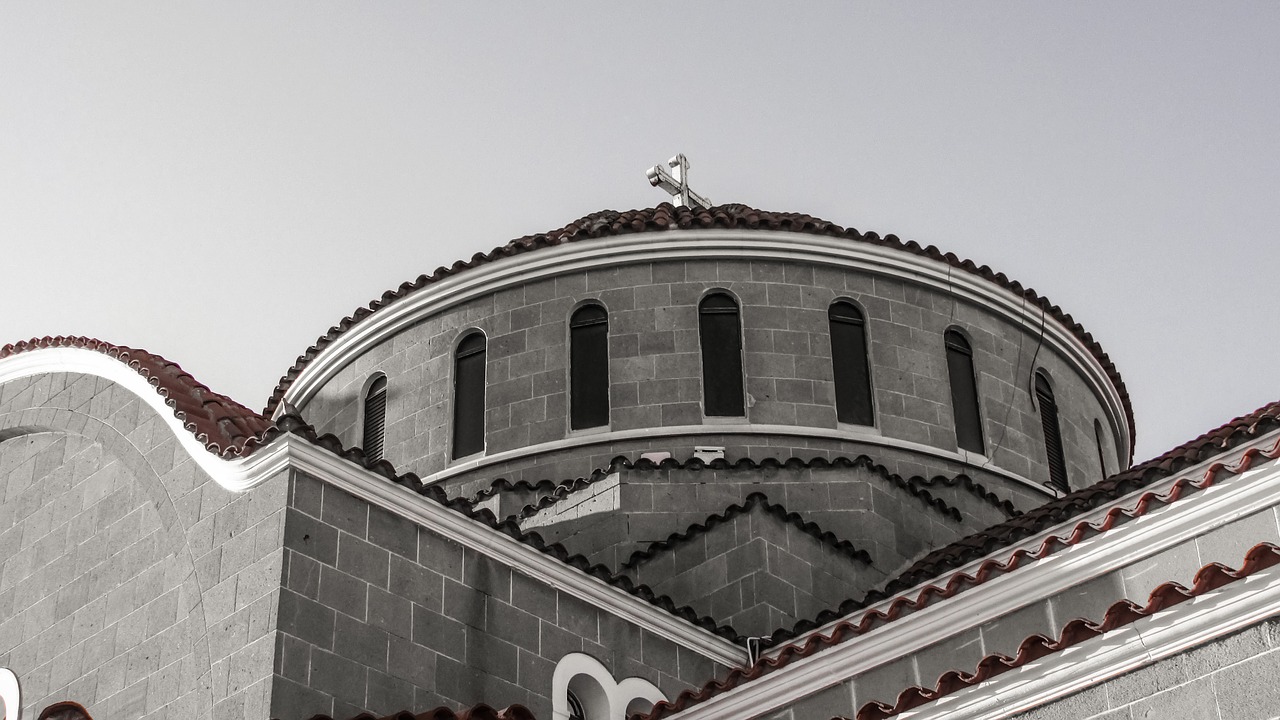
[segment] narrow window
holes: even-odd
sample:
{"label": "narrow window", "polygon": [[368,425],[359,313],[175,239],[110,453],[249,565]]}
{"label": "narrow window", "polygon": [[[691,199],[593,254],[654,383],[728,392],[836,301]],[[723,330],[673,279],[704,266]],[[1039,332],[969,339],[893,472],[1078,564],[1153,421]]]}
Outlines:
{"label": "narrow window", "polygon": [[598,305],[586,305],[574,312],[570,320],[570,404],[571,428],[576,430],[603,426],[609,423],[608,328],[608,316],[606,310]]}
{"label": "narrow window", "polygon": [[873,425],[873,416],[871,388],[863,313],[851,303],[839,300],[829,307],[829,323],[838,422],[862,425]]}
{"label": "narrow window", "polygon": [[1108,476],[1107,465],[1105,458],[1106,456],[1104,449],[1103,432],[1102,426],[1099,420],[1095,419],[1094,423],[1095,437],[1097,448],[1099,464],[1103,479]]}
{"label": "narrow window", "polygon": [[369,386],[363,401],[363,441],[362,445],[367,461],[371,463],[382,459],[383,455],[387,383],[387,378],[383,375],[379,375]]}
{"label": "narrow window", "polygon": [[1037,371],[1035,379],[1036,398],[1041,418],[1051,482],[1056,489],[1066,493],[1069,489],[1057,409],[1053,393],[1047,378],[1042,371]]}
{"label": "narrow window", "polygon": [[972,353],[970,345],[960,332],[950,328],[944,335],[956,433],[957,443],[960,448],[977,453],[985,453]]}
{"label": "narrow window", "polygon": [[453,458],[455,459],[481,452],[484,448],[486,344],[485,336],[478,331],[466,336],[457,346],[455,365]]}
{"label": "narrow window", "polygon": [[732,297],[722,293],[715,293],[704,298],[699,305],[700,334],[703,368],[704,411],[707,416],[744,416],[742,348],[738,305]]}

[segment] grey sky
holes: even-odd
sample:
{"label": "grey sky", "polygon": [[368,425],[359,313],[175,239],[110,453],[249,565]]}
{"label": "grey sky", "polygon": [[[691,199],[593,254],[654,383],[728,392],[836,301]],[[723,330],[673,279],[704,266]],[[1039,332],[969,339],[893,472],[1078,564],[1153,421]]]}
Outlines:
{"label": "grey sky", "polygon": [[652,206],[667,196],[646,184],[643,170],[679,151],[691,157],[693,186],[714,201],[814,214],[838,223],[935,245],[1004,272],[1061,304],[1101,341],[1126,379],[1137,414],[1139,460],[1280,396],[1275,362],[1280,343],[1266,310],[1275,305],[1280,207],[1280,11],[1279,3],[812,3],[801,6],[741,3],[237,3],[5,2],[0,15],[0,344],[48,334],[84,334],[161,353],[213,388],[258,409],[289,364],[326,328],[389,287],[515,237],[558,227],[594,210]]}

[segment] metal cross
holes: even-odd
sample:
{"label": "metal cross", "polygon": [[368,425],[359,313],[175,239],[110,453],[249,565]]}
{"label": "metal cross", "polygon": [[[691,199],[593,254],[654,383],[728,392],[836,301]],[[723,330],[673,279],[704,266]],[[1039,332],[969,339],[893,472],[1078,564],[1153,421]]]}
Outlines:
{"label": "metal cross", "polygon": [[660,187],[675,197],[677,205],[687,206],[696,209],[711,209],[711,203],[708,199],[692,191],[688,185],[688,170],[690,165],[686,157],[682,154],[678,154],[667,162],[668,166],[674,170],[674,174],[670,173],[660,163],[646,172],[650,185]]}

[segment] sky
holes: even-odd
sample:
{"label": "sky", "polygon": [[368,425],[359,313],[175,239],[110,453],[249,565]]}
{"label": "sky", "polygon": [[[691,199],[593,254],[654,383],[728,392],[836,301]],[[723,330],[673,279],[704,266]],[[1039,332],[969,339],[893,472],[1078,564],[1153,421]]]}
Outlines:
{"label": "sky", "polygon": [[1137,461],[1159,453],[1280,396],[1280,335],[1265,317],[1276,304],[1280,195],[1280,2],[810,3],[222,2],[0,2],[0,344],[48,335],[86,335],[155,352],[180,364],[209,387],[258,410],[295,357],[342,317],[402,282],[523,235],[551,230],[597,210],[649,207],[669,198],[645,180],[645,170],[681,151],[690,158],[692,187],[713,201],[814,215],[844,225],[934,245],[1008,274],[1066,309],[1102,343],[1126,381],[1137,419]]}

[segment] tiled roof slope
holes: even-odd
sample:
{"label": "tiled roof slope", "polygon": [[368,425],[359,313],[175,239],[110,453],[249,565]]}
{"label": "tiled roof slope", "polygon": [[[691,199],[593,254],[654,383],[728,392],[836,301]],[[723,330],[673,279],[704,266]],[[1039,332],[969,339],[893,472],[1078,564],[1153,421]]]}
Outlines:
{"label": "tiled roof slope", "polygon": [[[911,595],[898,595],[886,607],[873,609],[852,617],[853,612],[892,597],[876,589],[861,600],[851,600],[842,605],[838,614],[825,613],[818,616],[817,623],[827,623],[846,615],[851,616],[837,623],[826,633],[816,633],[799,642],[784,646],[775,657],[764,657],[748,668],[732,669],[723,680],[714,679],[696,691],[683,691],[671,704],[661,703],[655,707],[651,720],[658,720],[785,667],[793,661],[856,638],[882,624],[891,622],[933,603],[945,599],[1100,533],[1104,533],[1127,520],[1139,517],[1158,507],[1170,504],[1211,486],[1223,476],[1244,473],[1257,462],[1280,458],[1280,439],[1269,447],[1249,449],[1230,466],[1222,462],[1213,463],[1198,476],[1180,478],[1162,495],[1147,490],[1125,506],[1114,507],[1102,518],[1094,522],[1081,521],[1047,538],[1035,550],[1018,549],[1004,559],[990,558],[969,573],[960,572],[926,585]],[[1250,413],[1146,463],[1143,484],[1149,484],[1266,434],[1277,427],[1280,401]],[[771,639],[774,644],[794,636],[790,633],[775,633]],[[816,627],[806,621],[797,625],[797,633]],[[1182,457],[1176,464],[1164,462],[1169,457]]]}
{"label": "tiled roof slope", "polygon": [[[406,711],[380,717],[369,713],[362,713],[350,718],[350,720],[537,720],[530,710],[520,705],[513,705],[501,710],[497,710],[487,705],[481,704],[460,712],[444,707],[416,714]],[[309,720],[336,720],[330,716],[321,714],[312,716]]]}
{"label": "tiled roof slope", "polygon": [[1141,607],[1125,598],[1111,605],[1098,623],[1076,618],[1067,624],[1055,640],[1037,634],[1027,637],[1020,645],[1014,655],[992,654],[984,657],[972,673],[954,670],[944,673],[932,688],[913,686],[901,691],[893,706],[875,702],[864,704],[856,713],[855,720],[884,720],[938,699],[966,687],[979,684],[1007,671],[1017,668],[1134,622],[1191,599],[1247,577],[1260,570],[1280,564],[1280,548],[1270,543],[1261,543],[1248,551],[1240,568],[1235,571],[1218,563],[1212,563],[1201,568],[1195,576],[1192,587],[1188,589],[1175,582],[1162,584],[1150,593],[1147,603]]}
{"label": "tiled roof slope", "polygon": [[909,568],[885,588],[889,592],[913,586],[1019,540],[1037,533],[1048,527],[1084,513],[1162,478],[1204,461],[1280,427],[1280,402],[1273,402],[1223,425],[1148,461],[1116,474],[1100,482],[1075,492],[930,553]]}
{"label": "tiled roof slope", "polygon": [[722,512],[710,516],[702,522],[691,525],[683,532],[672,533],[666,539],[652,542],[643,549],[635,552],[623,565],[623,569],[630,569],[652,558],[662,551],[679,546],[707,532],[717,526],[749,512],[757,507],[782,522],[793,526],[850,560],[866,564],[871,564],[871,556],[864,550],[858,549],[850,542],[841,538],[829,531],[825,531],[814,522],[807,521],[797,513],[789,512],[782,505],[771,503],[764,493],[757,492],[749,495],[744,503],[731,505]]}
{"label": "tiled roof slope", "polygon": [[78,348],[99,352],[116,359],[134,369],[150,382],[173,410],[176,418],[211,452],[225,458],[248,455],[257,447],[270,440],[277,432],[270,420],[198,382],[176,364],[147,351],[115,345],[91,338],[58,336],[40,338],[0,347],[0,360],[19,353],[48,348]]}
{"label": "tiled roof slope", "polygon": [[560,229],[514,239],[486,253],[478,253],[447,268],[441,267],[384,293],[331,328],[300,356],[277,385],[264,411],[269,417],[302,369],[322,350],[351,327],[379,309],[422,288],[469,269],[507,257],[565,243],[640,233],[672,230],[729,229],[782,231],[841,238],[890,248],[933,259],[982,278],[1026,299],[1063,324],[1088,348],[1106,371],[1122,400],[1131,437],[1135,436],[1131,404],[1122,378],[1107,354],[1088,332],[1067,313],[1034,291],[984,265],[980,266],[930,245],[923,247],[913,241],[903,242],[893,234],[882,237],[873,232],[864,233],[804,214],[768,212],[735,203],[702,210],[662,203],[656,207],[622,212],[607,210],[588,215]]}

